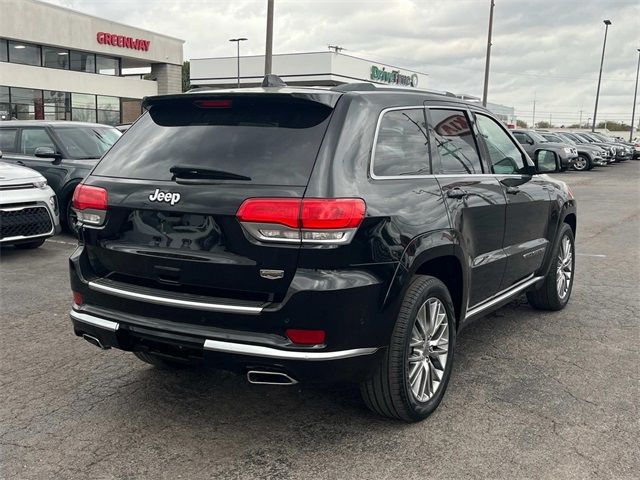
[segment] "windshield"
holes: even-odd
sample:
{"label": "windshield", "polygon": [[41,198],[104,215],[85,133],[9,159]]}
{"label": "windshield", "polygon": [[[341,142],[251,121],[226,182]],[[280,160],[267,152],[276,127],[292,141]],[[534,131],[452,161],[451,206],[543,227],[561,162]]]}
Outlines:
{"label": "windshield", "polygon": [[558,136],[553,134],[542,134],[543,137],[549,142],[563,143],[566,140],[564,140]]}
{"label": "windshield", "polygon": [[546,143],[549,141],[546,139],[541,135],[536,132],[528,132],[529,136],[537,143]]}
{"label": "windshield", "polygon": [[116,128],[109,127],[77,126],[70,127],[61,127],[54,129],[69,157],[73,159],[99,159],[116,141],[122,135]]}
{"label": "windshield", "polygon": [[605,135],[594,133],[592,133],[591,136],[598,140],[603,141],[607,143],[615,143],[615,141],[613,138],[605,136]]}
{"label": "windshield", "polygon": [[571,145],[575,145],[576,143],[575,141],[566,134],[558,134],[558,136],[561,140],[562,141]]}

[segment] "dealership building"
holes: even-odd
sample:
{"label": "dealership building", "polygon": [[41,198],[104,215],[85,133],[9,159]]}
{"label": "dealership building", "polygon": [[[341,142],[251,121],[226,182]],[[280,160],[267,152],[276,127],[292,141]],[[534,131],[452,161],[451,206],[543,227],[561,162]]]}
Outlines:
{"label": "dealership building", "polygon": [[[272,56],[272,71],[286,83],[293,86],[332,86],[357,82],[369,82],[377,84],[398,86],[408,88],[427,88],[427,74],[332,51],[286,54],[277,54]],[[190,60],[190,84],[195,87],[228,88],[236,87],[239,83],[241,87],[259,86],[264,76],[265,56],[240,56],[239,61],[239,81],[238,77],[238,57],[199,58]]]}
{"label": "dealership building", "polygon": [[[131,122],[141,114],[141,98],[150,95],[181,92],[182,85],[183,40],[121,24],[35,0],[3,0],[0,15],[0,118],[90,121],[111,124]],[[149,71],[145,78],[139,73],[130,73]]]}

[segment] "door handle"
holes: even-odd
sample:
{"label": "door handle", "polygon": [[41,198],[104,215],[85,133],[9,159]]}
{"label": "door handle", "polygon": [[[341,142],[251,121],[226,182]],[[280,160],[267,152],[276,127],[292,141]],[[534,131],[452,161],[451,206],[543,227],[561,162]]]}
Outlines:
{"label": "door handle", "polygon": [[453,188],[447,191],[447,197],[450,198],[460,199],[463,198],[468,195],[468,192],[458,187]]}
{"label": "door handle", "polygon": [[520,188],[515,186],[510,186],[506,188],[506,193],[511,194],[516,194],[520,192]]}

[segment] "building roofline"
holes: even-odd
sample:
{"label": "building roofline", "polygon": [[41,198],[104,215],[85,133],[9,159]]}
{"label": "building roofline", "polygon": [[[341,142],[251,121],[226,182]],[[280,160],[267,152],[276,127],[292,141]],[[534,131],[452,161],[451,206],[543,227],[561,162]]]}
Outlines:
{"label": "building roofline", "polygon": [[[314,51],[312,52],[303,52],[289,53],[273,54],[273,57],[284,56],[294,56],[318,54],[328,54],[339,55],[373,63],[377,63],[394,68],[413,73],[428,76],[429,74],[403,67],[401,67],[378,61],[347,54],[328,51]],[[212,57],[191,58],[189,61],[198,60],[214,60],[231,59],[236,60],[237,56],[233,54],[232,56]],[[264,58],[264,53],[259,55],[241,55],[240,58]]]}
{"label": "building roofline", "polygon": [[93,15],[66,7],[40,0],[26,0],[32,3],[44,5],[49,7],[78,15],[112,23],[125,27],[130,28],[162,37],[181,42],[184,44],[185,40],[146,29],[105,18]]}

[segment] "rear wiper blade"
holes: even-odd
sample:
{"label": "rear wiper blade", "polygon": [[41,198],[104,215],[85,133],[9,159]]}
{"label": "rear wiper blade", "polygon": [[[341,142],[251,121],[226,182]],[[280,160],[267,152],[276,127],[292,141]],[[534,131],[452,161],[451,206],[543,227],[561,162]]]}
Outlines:
{"label": "rear wiper blade", "polygon": [[174,179],[180,178],[181,179],[193,179],[232,180],[251,181],[251,178],[246,176],[220,170],[210,169],[196,166],[180,165],[176,165],[171,167],[169,171],[173,174]]}

